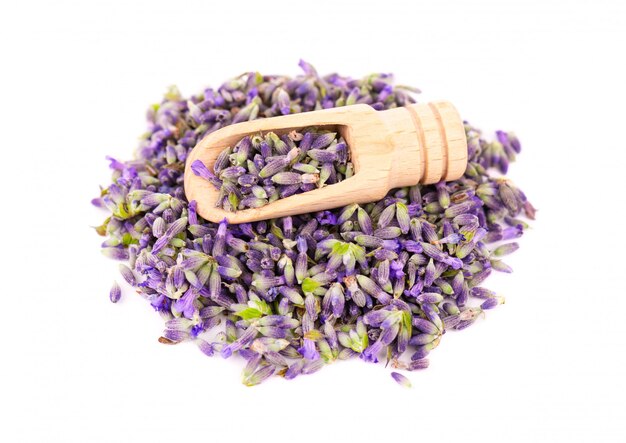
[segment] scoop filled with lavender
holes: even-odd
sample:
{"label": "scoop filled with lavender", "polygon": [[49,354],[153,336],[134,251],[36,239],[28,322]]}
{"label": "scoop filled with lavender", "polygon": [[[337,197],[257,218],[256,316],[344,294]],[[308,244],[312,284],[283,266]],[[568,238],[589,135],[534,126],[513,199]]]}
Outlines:
{"label": "scoop filled with lavender", "polygon": [[[447,331],[467,329],[485,312],[505,303],[502,296],[484,286],[491,272],[512,272],[502,258],[518,249],[517,240],[528,226],[520,217],[534,218],[535,210],[521,190],[504,175],[521,148],[515,134],[499,131],[491,138],[466,123],[469,162],[464,175],[456,181],[396,188],[379,201],[335,209],[237,225],[208,222],[198,215],[195,201],[186,201],[183,186],[183,170],[188,153],[204,135],[227,125],[248,120],[360,103],[381,111],[415,102],[408,90],[394,85],[390,74],[373,74],[358,80],[336,74],[320,76],[310,64],[300,62],[305,73],[294,78],[250,72],[185,99],[174,87],[148,113],[148,130],[131,161],[111,159],[112,181],[92,203],[107,211],[107,218],[95,231],[106,238],[101,247],[105,256],[122,261],[120,274],[164,319],[164,329],[158,341],[168,344],[194,342],[205,355],[243,359],[242,383],[253,386],[275,375],[289,379],[314,372],[341,359],[359,358],[365,362],[387,361],[398,370],[412,371],[427,368],[433,352],[445,339]],[[312,128],[293,134],[259,134],[238,142],[209,177],[224,191],[222,204],[235,210],[337,181],[350,175],[349,158],[341,152],[343,141],[330,131]],[[110,294],[111,301],[123,303],[124,296],[116,282]]]}
{"label": "scoop filled with lavender", "polygon": [[232,148],[226,148],[218,156],[211,172],[201,160],[195,160],[191,166],[193,173],[210,181],[220,192],[216,205],[229,211],[261,207],[276,200],[339,182],[353,174],[354,168],[349,159],[349,151],[344,139],[335,132],[314,128],[308,128],[300,132],[295,131],[279,136],[273,132],[244,137]]}

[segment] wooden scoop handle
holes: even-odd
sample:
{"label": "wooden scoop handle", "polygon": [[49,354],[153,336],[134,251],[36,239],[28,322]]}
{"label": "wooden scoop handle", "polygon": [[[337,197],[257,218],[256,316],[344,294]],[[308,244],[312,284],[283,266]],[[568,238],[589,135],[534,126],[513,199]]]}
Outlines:
{"label": "wooden scoop handle", "polygon": [[467,143],[463,121],[452,104],[444,101],[414,104],[381,112],[378,114],[387,127],[392,147],[392,162],[390,176],[390,188],[414,185],[418,183],[428,184],[459,179],[463,174],[467,165]]}

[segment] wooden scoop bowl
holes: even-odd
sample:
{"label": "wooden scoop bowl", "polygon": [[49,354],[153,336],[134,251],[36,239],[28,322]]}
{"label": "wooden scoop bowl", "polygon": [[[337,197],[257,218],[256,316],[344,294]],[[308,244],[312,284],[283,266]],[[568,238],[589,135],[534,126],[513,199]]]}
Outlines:
{"label": "wooden scoop bowl", "polygon": [[[187,159],[184,178],[184,187],[187,199],[196,201],[198,213],[207,220],[217,223],[226,218],[231,225],[340,207],[352,203],[366,203],[383,198],[390,189],[422,183],[426,184],[458,179],[464,173],[467,163],[467,145],[463,122],[452,104],[444,101],[415,104],[378,112],[366,104],[361,104],[251,121],[228,126],[209,134],[198,143]],[[219,192],[210,182],[192,173],[190,165],[196,160],[200,160],[211,170],[219,153],[228,146],[233,146],[245,136],[272,131],[279,135],[310,126],[315,126],[339,132],[346,141],[355,171],[353,176],[338,183],[278,200],[262,207],[229,212],[215,206]]]}

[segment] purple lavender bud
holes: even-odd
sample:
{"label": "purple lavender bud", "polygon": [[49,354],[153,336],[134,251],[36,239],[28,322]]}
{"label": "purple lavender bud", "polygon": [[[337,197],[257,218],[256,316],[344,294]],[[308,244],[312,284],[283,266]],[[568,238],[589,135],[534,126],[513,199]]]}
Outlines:
{"label": "purple lavender bud", "polygon": [[288,93],[284,89],[279,87],[275,90],[274,95],[274,99],[278,106],[278,108],[283,115],[289,115],[291,106],[290,103],[290,98]]}
{"label": "purple lavender bud", "polygon": [[224,169],[220,172],[219,177],[222,180],[235,180],[245,174],[246,169],[240,166],[231,166]]}
{"label": "purple lavender bud", "polygon": [[427,359],[419,359],[417,360],[411,361],[407,369],[411,371],[419,370],[428,368],[429,364],[429,360]]}
{"label": "purple lavender bud", "polygon": [[397,336],[400,330],[400,324],[396,323],[389,328],[383,330],[379,338],[379,341],[385,345],[390,345]]}
{"label": "purple lavender bud", "polygon": [[460,215],[465,214],[471,210],[474,206],[474,203],[471,201],[467,201],[457,204],[451,206],[445,210],[445,217],[453,219]]}
{"label": "purple lavender bud", "polygon": [[331,163],[337,161],[338,157],[337,153],[331,150],[311,149],[307,151],[307,156],[316,161],[323,163]]}
{"label": "purple lavender bud", "polygon": [[445,312],[451,315],[455,315],[460,313],[459,309],[457,305],[451,300],[448,300],[442,304],[442,307]]}
{"label": "purple lavender bud", "polygon": [[196,339],[195,341],[198,347],[205,355],[209,356],[213,356],[215,351],[215,350],[212,344],[204,340],[200,339]]}
{"label": "purple lavender bud", "polygon": [[410,227],[410,231],[411,237],[414,241],[422,241],[422,235],[421,224],[418,219],[413,218],[415,219],[411,219],[409,229]]}
{"label": "purple lavender bud", "polygon": [[101,250],[103,254],[104,255],[109,258],[110,258],[117,260],[128,260],[128,250],[126,249],[115,247],[106,247]]}
{"label": "purple lavender bud", "polygon": [[424,222],[425,223],[421,223],[421,234],[425,241],[432,243],[436,243],[440,240],[434,228],[430,223]]}
{"label": "purple lavender bud", "polygon": [[350,296],[355,305],[359,307],[363,307],[367,304],[367,299],[364,293],[355,285],[354,289],[350,290]]}
{"label": "purple lavender bud", "polygon": [[293,185],[302,183],[302,175],[294,172],[279,172],[271,177],[272,181],[273,182],[280,185]]}
{"label": "purple lavender bud", "polygon": [[515,227],[509,227],[502,230],[500,237],[498,240],[509,240],[513,239],[518,238],[523,234],[523,230],[522,228],[518,226],[513,226]]}
{"label": "purple lavender bud", "polygon": [[349,158],[350,153],[347,146],[345,142],[340,142],[335,145],[327,149],[332,150],[337,154],[337,161],[341,164],[346,164]]}
{"label": "purple lavender bud", "polygon": [[525,201],[523,205],[524,214],[531,220],[535,220],[536,213],[536,209],[529,201]]}
{"label": "purple lavender bud", "polygon": [[454,329],[460,322],[461,321],[458,314],[453,314],[455,315],[450,315],[443,318],[442,320],[445,326],[446,331],[447,330]]}
{"label": "purple lavender bud", "polygon": [[288,166],[289,162],[287,158],[280,158],[282,159],[275,160],[269,163],[261,169],[259,173],[259,177],[264,178],[269,178],[273,176],[279,172],[283,170]]}
{"label": "purple lavender bud", "polygon": [[[454,292],[452,286],[445,280],[441,278],[437,278],[434,282],[442,293],[446,295],[452,295]],[[437,291],[432,291],[435,292]]]}
{"label": "purple lavender bud", "polygon": [[392,372],[391,375],[394,380],[400,385],[406,388],[411,388],[412,386],[410,381],[408,378],[401,374],[396,372]]}
{"label": "purple lavender bud", "polygon": [[253,196],[242,199],[240,203],[245,208],[259,208],[264,206],[268,204],[269,203],[267,199],[260,198],[254,197],[256,196]]}
{"label": "purple lavender bud", "polygon": [[511,243],[510,243],[502,245],[495,249],[492,254],[497,257],[508,255],[514,252],[519,248],[519,244],[515,242]]}
{"label": "purple lavender bud", "polygon": [[376,248],[383,247],[383,240],[379,237],[367,235],[357,235],[354,239],[359,245],[372,248]]}
{"label": "purple lavender bud", "polygon": [[373,227],[371,219],[368,213],[362,208],[358,206],[357,215],[358,223],[361,230],[364,234],[371,236],[373,233]]}
{"label": "purple lavender bud", "polygon": [[287,360],[282,355],[277,352],[271,351],[265,351],[264,356],[265,360],[271,365],[277,367],[287,367],[288,365]]}
{"label": "purple lavender bud", "polygon": [[396,210],[396,204],[391,204],[384,209],[380,215],[378,219],[377,224],[378,228],[384,228],[394,219]]}
{"label": "purple lavender bud", "polygon": [[390,263],[388,260],[384,260],[379,263],[378,267],[371,271],[377,270],[377,274],[376,276],[379,284],[383,286],[389,282],[390,270]]}
{"label": "purple lavender bud", "polygon": [[218,273],[223,277],[224,277],[230,280],[234,280],[240,276],[242,272],[241,269],[237,268],[232,268],[224,266],[217,266],[216,268]]}
{"label": "purple lavender bud", "polygon": [[501,200],[509,211],[510,213],[514,215],[518,213],[520,208],[520,204],[516,195],[512,188],[504,181],[499,184],[498,190],[499,196]]}
{"label": "purple lavender bud", "polygon": [[120,300],[121,296],[121,289],[118,283],[114,282],[111,288],[109,296],[112,303],[116,303]]}
{"label": "purple lavender bud", "polygon": [[170,224],[163,236],[156,241],[152,249],[152,253],[155,254],[158,252],[171,241],[172,238],[185,230],[188,221],[187,217],[183,217]]}
{"label": "purple lavender bud", "polygon": [[457,244],[462,241],[465,241],[465,237],[461,234],[457,233],[453,233],[449,235],[440,239],[435,243],[439,244]]}
{"label": "purple lavender bud", "polygon": [[271,156],[272,152],[271,151],[271,147],[267,140],[262,140],[259,145],[258,148],[262,157],[267,159],[267,158]]}
{"label": "purple lavender bud", "polygon": [[398,227],[389,226],[382,228],[376,229],[374,232],[374,236],[380,238],[384,240],[394,239],[398,237],[402,234],[401,229]]}
{"label": "purple lavender bud", "polygon": [[391,313],[392,312],[382,309],[380,310],[376,310],[367,312],[363,318],[364,323],[371,326],[376,327],[380,327],[381,324],[388,318]]}
{"label": "purple lavender bud", "polygon": [[500,260],[490,260],[491,268],[495,270],[500,272],[511,273],[513,272],[512,268],[508,265]]}
{"label": "purple lavender bud", "polygon": [[245,174],[240,176],[237,180],[237,181],[240,186],[247,187],[252,187],[252,186],[257,184],[258,182],[258,177],[249,174]]}
{"label": "purple lavender bud", "polygon": [[317,167],[310,164],[300,163],[295,163],[292,167],[293,170],[305,173],[318,174],[320,173],[320,171]]}
{"label": "purple lavender bud", "polygon": [[259,199],[268,199],[269,194],[268,193],[263,187],[256,185],[251,187],[251,192],[253,196]]}
{"label": "purple lavender bud", "polygon": [[261,383],[273,375],[276,369],[273,365],[268,365],[262,367],[248,377],[243,378],[243,383],[247,386],[253,386],[257,385]]}
{"label": "purple lavender bud", "polygon": [[183,268],[176,266],[172,271],[172,277],[173,283],[176,287],[180,288],[184,283],[185,274],[184,273],[182,269]]}
{"label": "purple lavender bud", "polygon": [[409,344],[413,346],[427,345],[436,339],[438,335],[434,334],[416,334],[418,335],[414,335],[409,341]]}
{"label": "purple lavender bud", "polygon": [[451,287],[454,294],[458,294],[461,292],[464,281],[464,277],[463,272],[457,272],[450,284]]}
{"label": "purple lavender bud", "polygon": [[317,318],[318,307],[319,301],[316,296],[311,293],[307,293],[305,297],[305,306],[306,312],[309,318],[313,320]]}
{"label": "purple lavender bud", "polygon": [[496,296],[496,292],[490,290],[485,288],[479,287],[473,287],[471,290],[471,295],[477,298],[484,299],[486,299],[491,298]]}
{"label": "purple lavender bud", "polygon": [[426,357],[427,357],[430,352],[430,346],[428,345],[424,345],[422,346],[417,346],[416,348],[416,352],[412,354],[411,359],[413,361],[424,359]]}
{"label": "purple lavender bud", "polygon": [[390,250],[384,249],[378,249],[374,252],[374,256],[377,260],[381,261],[384,260],[394,260],[399,257],[396,253]]}
{"label": "purple lavender bud", "polygon": [[440,294],[435,293],[437,292],[424,292],[417,296],[415,300],[419,303],[438,303],[443,301],[443,296]]}
{"label": "purple lavender bud", "polygon": [[342,224],[350,219],[353,215],[357,209],[360,209],[358,205],[356,204],[352,204],[343,208],[343,209],[339,217],[336,222],[338,224]]}
{"label": "purple lavender bud", "polygon": [[472,286],[477,286],[479,285],[491,274],[492,270],[491,268],[487,268],[473,275],[470,282]]}
{"label": "purple lavender bud", "polygon": [[380,341],[376,341],[363,351],[361,358],[365,361],[374,363],[378,363],[378,356],[382,350],[385,345]]}
{"label": "purple lavender bud", "polygon": [[303,183],[301,187],[301,190],[305,192],[308,191],[312,190],[316,188],[315,184],[318,183],[318,182],[320,178],[319,174],[310,174],[306,173],[301,175],[301,182]]}
{"label": "purple lavender bud", "polygon": [[481,310],[488,310],[493,308],[499,305],[504,303],[504,298],[502,297],[492,297],[494,298],[489,298],[484,301],[480,306]]}
{"label": "purple lavender bud", "polygon": [[336,138],[337,134],[334,132],[327,132],[329,133],[324,133],[317,136],[313,142],[309,151],[314,150],[319,150],[328,147]]}
{"label": "purple lavender bud", "polygon": [[450,196],[445,182],[440,182],[435,185],[437,190],[438,201],[441,207],[445,209],[449,207],[450,201]]}
{"label": "purple lavender bud", "polygon": [[330,294],[330,301],[332,308],[332,312],[335,317],[339,318],[342,316],[345,304],[345,299],[343,290],[341,284],[335,283],[329,288]]}
{"label": "purple lavender bud", "polygon": [[185,340],[190,337],[187,332],[179,330],[165,330],[162,336],[158,341],[165,344],[175,344]]}
{"label": "purple lavender bud", "polygon": [[454,269],[459,269],[463,266],[463,262],[459,259],[448,256],[447,254],[440,250],[435,246],[428,243],[422,242],[421,244],[425,254],[437,261],[444,263],[448,265]]}
{"label": "purple lavender bud", "polygon": [[432,335],[440,333],[439,329],[431,322],[428,320],[417,317],[412,317],[412,325],[417,329],[423,333]]}
{"label": "purple lavender bud", "polygon": [[310,360],[316,360],[320,358],[320,355],[315,346],[315,341],[308,339],[303,339],[303,346],[297,350],[302,354],[305,359]]}
{"label": "purple lavender bud", "polygon": [[191,165],[191,169],[194,174],[207,180],[213,184],[218,189],[221,185],[221,180],[216,177],[204,164],[204,163],[199,160],[195,160]]}
{"label": "purple lavender bud", "polygon": [[420,253],[424,250],[423,249],[420,242],[411,240],[406,240],[401,242],[402,246],[404,250],[413,253]]}
{"label": "purple lavender bud", "polygon": [[433,308],[432,306],[427,304],[423,304],[421,307],[425,314],[428,319],[441,331],[443,331],[443,324],[439,315]]}
{"label": "purple lavender bud", "polygon": [[229,157],[233,150],[229,147],[220,152],[217,157],[213,168],[215,174],[219,175],[222,170],[228,166],[229,162]]}
{"label": "purple lavender bud", "polygon": [[311,147],[313,140],[313,133],[309,132],[308,132],[303,135],[301,135],[300,144],[298,145],[299,149],[303,152],[306,152]]}
{"label": "purple lavender bud", "polygon": [[323,367],[325,363],[323,359],[317,358],[318,359],[313,359],[305,361],[305,362],[302,369],[302,374],[306,375],[314,373],[321,369]]}
{"label": "purple lavender bud", "polygon": [[365,292],[373,297],[379,301],[382,305],[388,304],[391,300],[391,296],[381,289],[373,280],[366,276],[362,275],[357,275],[356,277],[359,285]]}
{"label": "purple lavender bud", "polygon": [[424,286],[429,286],[434,282],[435,276],[435,266],[432,258],[431,258],[428,263],[425,269],[424,278],[423,282]]}
{"label": "purple lavender bud", "polygon": [[272,277],[268,277],[260,275],[257,275],[252,282],[252,286],[261,291],[264,291],[272,287],[281,286],[279,285],[284,285],[285,281],[284,276]]}
{"label": "purple lavender bud", "polygon": [[401,230],[402,234],[407,234],[410,229],[410,218],[407,206],[401,203],[396,203],[396,219]]}
{"label": "purple lavender bud", "polygon": [[124,279],[129,285],[134,286],[136,285],[136,279],[134,274],[132,270],[127,266],[123,264],[120,264],[119,267],[120,272],[122,275]]}
{"label": "purple lavender bud", "polygon": [[304,366],[305,361],[303,360],[297,360],[297,361],[291,364],[288,368],[284,375],[284,378],[289,380],[294,378],[299,375],[302,374],[302,370]]}
{"label": "purple lavender bud", "polygon": [[257,328],[258,332],[262,334],[267,337],[275,338],[280,339],[284,338],[287,336],[286,331],[286,329],[270,326],[266,326],[268,327],[259,327]]}

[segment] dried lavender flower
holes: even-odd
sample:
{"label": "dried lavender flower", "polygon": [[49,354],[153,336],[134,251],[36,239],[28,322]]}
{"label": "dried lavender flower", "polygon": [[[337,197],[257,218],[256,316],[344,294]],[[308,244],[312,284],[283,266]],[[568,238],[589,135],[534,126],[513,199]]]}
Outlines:
{"label": "dried lavender flower", "polygon": [[[170,344],[193,340],[206,356],[239,354],[248,361],[241,377],[246,385],[255,385],[278,373],[288,379],[315,372],[333,361],[357,357],[374,362],[387,357],[395,367],[412,371],[428,367],[428,357],[449,331],[467,328],[486,312],[504,303],[504,298],[481,286],[493,270],[510,273],[511,268],[499,259],[519,249],[515,240],[529,227],[520,217],[535,218],[535,208],[510,180],[491,174],[492,168],[504,173],[520,151],[520,143],[513,133],[498,131],[493,142],[483,137],[480,131],[466,124],[469,160],[464,177],[452,182],[395,189],[380,201],[266,221],[236,225],[210,223],[198,216],[195,202],[186,202],[183,186],[183,171],[188,152],[208,133],[235,122],[363,102],[381,111],[415,102],[406,89],[393,86],[393,77],[382,73],[355,80],[338,75],[320,76],[310,64],[301,61],[304,74],[294,78],[248,73],[185,99],[174,89],[148,111],[148,131],[138,146],[135,159],[125,162],[110,158],[113,182],[92,203],[108,212],[108,218],[95,231],[106,238],[101,249],[107,257],[124,261],[119,272],[166,319],[160,342]],[[345,141],[336,131],[323,128],[304,128],[287,134],[253,134],[221,152],[212,169],[197,161],[190,166],[193,173],[205,179],[222,192],[221,206],[231,210],[259,207],[285,197],[336,183],[355,173]],[[116,282],[109,295],[112,302],[118,301],[122,292]],[[406,386],[406,377],[394,372],[392,378]]]}
{"label": "dried lavender flower", "polygon": [[112,303],[116,303],[120,300],[121,296],[121,289],[118,283],[114,282],[110,291],[110,295],[109,296],[110,300]]}
{"label": "dried lavender flower", "polygon": [[391,377],[400,385],[406,388],[410,388],[413,386],[412,385],[409,379],[405,376],[399,373],[395,372],[391,372]]}

